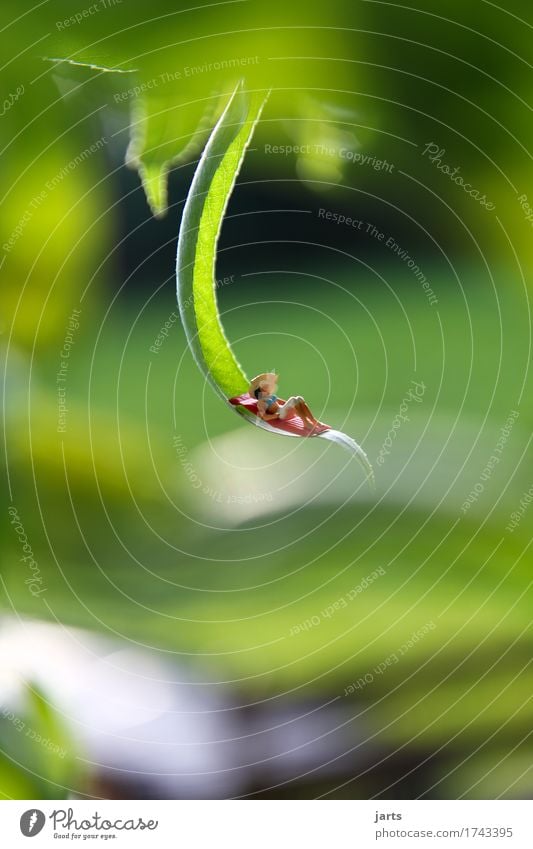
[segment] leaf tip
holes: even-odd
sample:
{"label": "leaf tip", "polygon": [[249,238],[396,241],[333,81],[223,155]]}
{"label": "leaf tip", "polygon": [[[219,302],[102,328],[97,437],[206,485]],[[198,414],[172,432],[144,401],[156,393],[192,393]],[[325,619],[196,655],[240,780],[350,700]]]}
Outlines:
{"label": "leaf tip", "polygon": [[138,169],[147,200],[154,217],[161,219],[166,215],[168,207],[168,169],[160,166],[148,166],[142,163]]}

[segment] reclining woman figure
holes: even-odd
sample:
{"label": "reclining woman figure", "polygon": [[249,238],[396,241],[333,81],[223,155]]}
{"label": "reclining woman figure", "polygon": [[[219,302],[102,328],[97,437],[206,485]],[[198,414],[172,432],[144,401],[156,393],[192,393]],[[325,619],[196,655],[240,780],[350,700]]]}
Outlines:
{"label": "reclining woman figure", "polygon": [[294,414],[298,415],[303,421],[307,429],[312,433],[316,428],[325,427],[316,419],[302,396],[292,396],[285,402],[276,395],[278,376],[274,373],[264,373],[255,377],[251,382],[249,388],[249,394],[257,400],[257,412],[260,418],[266,421],[278,418],[284,420]]}

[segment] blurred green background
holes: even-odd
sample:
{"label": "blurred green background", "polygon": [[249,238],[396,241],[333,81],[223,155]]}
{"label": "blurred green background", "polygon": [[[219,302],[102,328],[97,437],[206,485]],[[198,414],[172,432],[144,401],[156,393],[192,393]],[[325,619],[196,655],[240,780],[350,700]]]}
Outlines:
{"label": "blurred green background", "polygon": [[[163,2],[49,3],[26,9],[9,0],[2,6],[2,224],[0,356],[3,368],[2,642],[0,791],[5,798],[56,798],[68,795],[404,798],[519,798],[532,796],[531,455],[530,308],[532,246],[531,19],[523,4],[431,2],[409,7],[387,2],[265,3],[248,0],[183,8]],[[303,394],[319,417],[361,441],[376,468],[377,493],[369,492],[357,467],[336,449],[310,440],[279,440],[237,421],[205,384],[185,346],[175,304],[175,247],[183,203],[206,136],[239,77],[252,89],[272,90],[224,222],[217,270],[219,303],[228,337],[249,375],[276,368],[282,395]],[[148,746],[147,718],[134,721],[129,745],[140,748],[134,781],[127,757],[94,755],[91,733],[63,692],[86,679],[74,655],[61,655],[52,633],[101,657],[87,698],[95,716],[105,702],[118,723],[98,726],[111,753],[133,704],[100,672],[119,649],[155,659],[188,688],[172,709],[158,706],[159,745]],[[177,733],[166,770],[181,782],[153,784],[161,745]],[[187,711],[202,736],[194,759],[179,738]],[[159,673],[148,674],[136,698],[158,698]],[[59,662],[44,675],[38,660],[56,650]],[[407,396],[415,381],[424,387],[420,400]],[[232,718],[232,729],[216,725],[217,713]]]}

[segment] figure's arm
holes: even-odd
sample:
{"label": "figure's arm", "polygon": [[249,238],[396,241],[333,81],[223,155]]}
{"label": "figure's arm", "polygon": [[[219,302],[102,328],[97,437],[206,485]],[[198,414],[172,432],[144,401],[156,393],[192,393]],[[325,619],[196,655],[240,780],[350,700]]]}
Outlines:
{"label": "figure's arm", "polygon": [[277,411],[273,413],[268,413],[267,411],[266,402],[259,400],[257,409],[259,417],[264,420],[267,421],[278,418],[279,414]]}

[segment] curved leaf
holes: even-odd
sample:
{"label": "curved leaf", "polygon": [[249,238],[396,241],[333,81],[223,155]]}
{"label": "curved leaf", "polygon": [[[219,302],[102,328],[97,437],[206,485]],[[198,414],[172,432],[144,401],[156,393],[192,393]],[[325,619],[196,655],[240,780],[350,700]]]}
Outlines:
{"label": "curved leaf", "polygon": [[248,381],[232,351],[221,324],[216,301],[215,284],[216,247],[225,210],[255,125],[260,115],[265,99],[264,95],[249,94],[239,85],[214,130],[199,162],[184,209],[177,249],[177,292],[181,318],[191,350],[200,369],[225,399],[246,392]]}
{"label": "curved leaf", "polygon": [[375,478],[373,468],[366,453],[358,443],[350,436],[338,430],[331,429],[317,435],[321,438],[326,439],[335,443],[351,453],[358,461],[365,472],[368,482],[373,490],[375,487]]}
{"label": "curved leaf", "polygon": [[[225,335],[221,322],[216,299],[215,269],[217,244],[226,208],[246,151],[266,98],[262,93],[249,93],[239,84],[211,136],[198,165],[184,209],[177,249],[177,294],[181,318],[190,348],[200,370],[226,402],[247,392],[249,381],[237,360]],[[322,437],[339,445],[355,456],[363,468],[370,483],[374,481],[372,466],[363,450],[350,436],[331,429],[323,433],[312,434],[312,438]],[[285,436],[295,436],[290,433],[276,429],[241,405],[230,405],[232,409],[255,425]]]}

